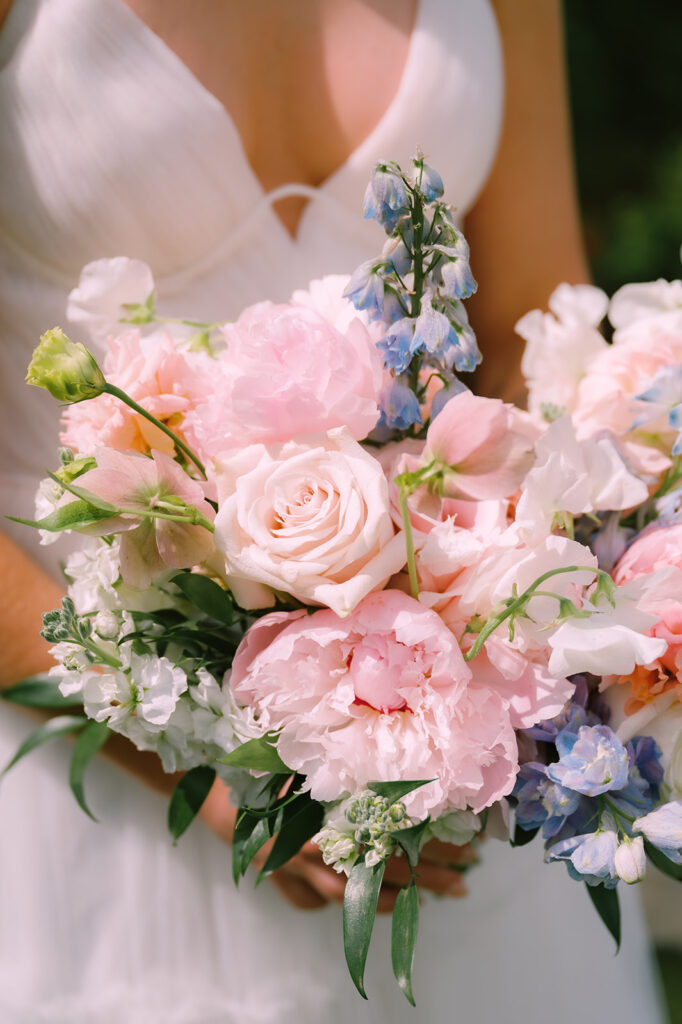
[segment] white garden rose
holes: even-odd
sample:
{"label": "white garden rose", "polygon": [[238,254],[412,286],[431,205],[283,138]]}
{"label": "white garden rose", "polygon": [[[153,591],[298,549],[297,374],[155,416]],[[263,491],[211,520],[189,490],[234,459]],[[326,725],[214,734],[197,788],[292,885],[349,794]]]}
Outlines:
{"label": "white garden rose", "polygon": [[380,464],[357,443],[345,427],[280,444],[254,445],[223,460],[216,469],[220,509],[215,522],[215,544],[224,556],[228,581],[239,602],[246,607],[265,607],[274,600],[264,587],[288,593],[302,601],[328,606],[340,616],[348,615],[363,597],[382,586],[403,567],[406,559],[404,537],[395,533],[389,510],[388,486]]}

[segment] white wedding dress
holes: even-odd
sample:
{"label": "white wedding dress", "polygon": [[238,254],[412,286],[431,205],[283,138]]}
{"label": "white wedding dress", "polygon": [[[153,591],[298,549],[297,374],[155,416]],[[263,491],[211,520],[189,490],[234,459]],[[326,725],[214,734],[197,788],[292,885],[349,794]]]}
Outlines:
{"label": "white wedding dress", "polygon": [[[483,866],[471,873],[467,900],[425,899],[416,967],[417,1011],[410,1010],[390,975],[389,920],[379,919],[370,953],[366,1004],[356,995],[344,968],[339,907],[308,914],[291,909],[268,884],[254,891],[248,877],[236,891],[230,877],[230,850],[198,824],[174,848],[166,832],[164,802],[104,761],[93,766],[86,787],[99,824],[84,817],[67,788],[69,746],[59,743],[30,757],[5,778],[0,789],[0,1021],[6,1024],[356,1024],[403,1021],[537,1024],[614,1019],[621,1024],[655,1024],[659,1019],[655,983],[638,905],[624,893],[624,946],[618,958],[582,887],[569,880],[562,865],[543,866],[540,842],[515,852],[492,840],[485,845]],[[15,0],[0,40],[0,331],[3,512],[30,515],[36,482],[55,461],[57,408],[46,393],[22,386],[26,364],[42,330],[63,322],[66,298],[84,263],[102,256],[126,255],[146,260],[153,268],[161,311],[210,319],[233,318],[245,304],[267,297],[281,300],[316,275],[349,271],[380,248],[382,231],[361,219],[360,204],[370,169],[378,157],[407,162],[418,143],[444,177],[447,196],[463,213],[470,207],[490,167],[499,135],[502,107],[502,59],[495,20],[487,0],[422,0],[400,88],[380,124],[337,172],[311,196],[295,241],[285,231],[249,165],[229,113],[119,0]],[[0,755],[5,762],[31,723],[3,706],[0,729]],[[21,544],[55,570],[55,548],[37,548],[34,534],[17,531]]]}

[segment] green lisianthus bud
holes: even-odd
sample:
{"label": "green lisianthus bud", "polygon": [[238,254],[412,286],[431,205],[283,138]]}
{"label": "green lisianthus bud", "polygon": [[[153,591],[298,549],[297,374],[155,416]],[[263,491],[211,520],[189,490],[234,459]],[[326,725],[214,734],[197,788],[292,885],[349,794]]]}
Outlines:
{"label": "green lisianthus bud", "polygon": [[34,352],[26,377],[27,383],[45,388],[59,401],[71,404],[98,396],[105,390],[106,383],[103,373],[91,353],[80,343],[73,343],[58,326],[42,335],[40,343]]}

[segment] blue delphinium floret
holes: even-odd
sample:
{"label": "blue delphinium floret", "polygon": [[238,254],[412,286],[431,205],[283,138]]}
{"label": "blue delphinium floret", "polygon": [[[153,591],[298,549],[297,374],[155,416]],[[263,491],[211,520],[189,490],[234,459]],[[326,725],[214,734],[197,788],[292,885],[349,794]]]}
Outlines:
{"label": "blue delphinium floret", "polygon": [[427,202],[431,202],[439,198],[443,195],[444,188],[442,179],[439,173],[433,168],[422,160],[416,163],[420,168],[421,172],[419,176],[420,180],[420,188]]}
{"label": "blue delphinium floret", "polygon": [[353,273],[344,291],[344,297],[349,299],[357,309],[366,311],[370,320],[382,317],[384,302],[384,287],[381,279],[376,272],[376,261],[370,260],[361,264]]}
{"label": "blue delphinium floret", "polygon": [[392,370],[398,375],[404,373],[409,367],[412,356],[413,340],[415,325],[414,318],[403,317],[389,326],[383,339],[378,342],[377,347],[383,354],[384,364],[387,368]]}
{"label": "blue delphinium floret", "polygon": [[363,214],[366,219],[372,218],[378,221],[389,234],[393,231],[401,217],[409,212],[409,194],[404,180],[397,165],[380,163],[375,166],[364,196],[363,209]]}
{"label": "blue delphinium floret", "polygon": [[403,380],[397,379],[381,392],[379,403],[380,407],[380,417],[378,426],[401,430],[405,430],[414,425],[421,425],[422,421],[421,409],[414,393]]}
{"label": "blue delphinium floret", "polygon": [[596,796],[611,790],[620,790],[627,784],[629,769],[628,751],[608,726],[581,726],[576,734],[564,729],[556,738],[556,747],[560,757],[559,761],[548,765],[548,775],[553,781],[588,796]]}
{"label": "blue delphinium floret", "polygon": [[564,860],[572,877],[591,885],[603,885],[607,888],[613,888],[617,884],[618,878],[615,866],[615,857],[619,844],[618,833],[614,819],[605,813],[599,828],[594,832],[563,839],[553,845],[547,850],[546,860]]}

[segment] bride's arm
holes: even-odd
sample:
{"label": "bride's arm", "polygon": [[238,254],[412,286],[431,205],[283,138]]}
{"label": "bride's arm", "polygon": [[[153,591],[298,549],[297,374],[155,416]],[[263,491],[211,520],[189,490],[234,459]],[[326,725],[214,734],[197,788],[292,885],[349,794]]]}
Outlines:
{"label": "bride's arm", "polygon": [[505,63],[506,105],[502,138],[494,168],[484,190],[466,220],[465,230],[472,250],[472,267],[480,288],[468,305],[484,358],[476,385],[480,393],[518,400],[523,393],[520,365],[522,342],[513,332],[514,323],[529,309],[546,306],[551,291],[561,282],[577,283],[590,280],[581,231],[574,172],[565,67],[560,0],[493,0],[502,36]]}

